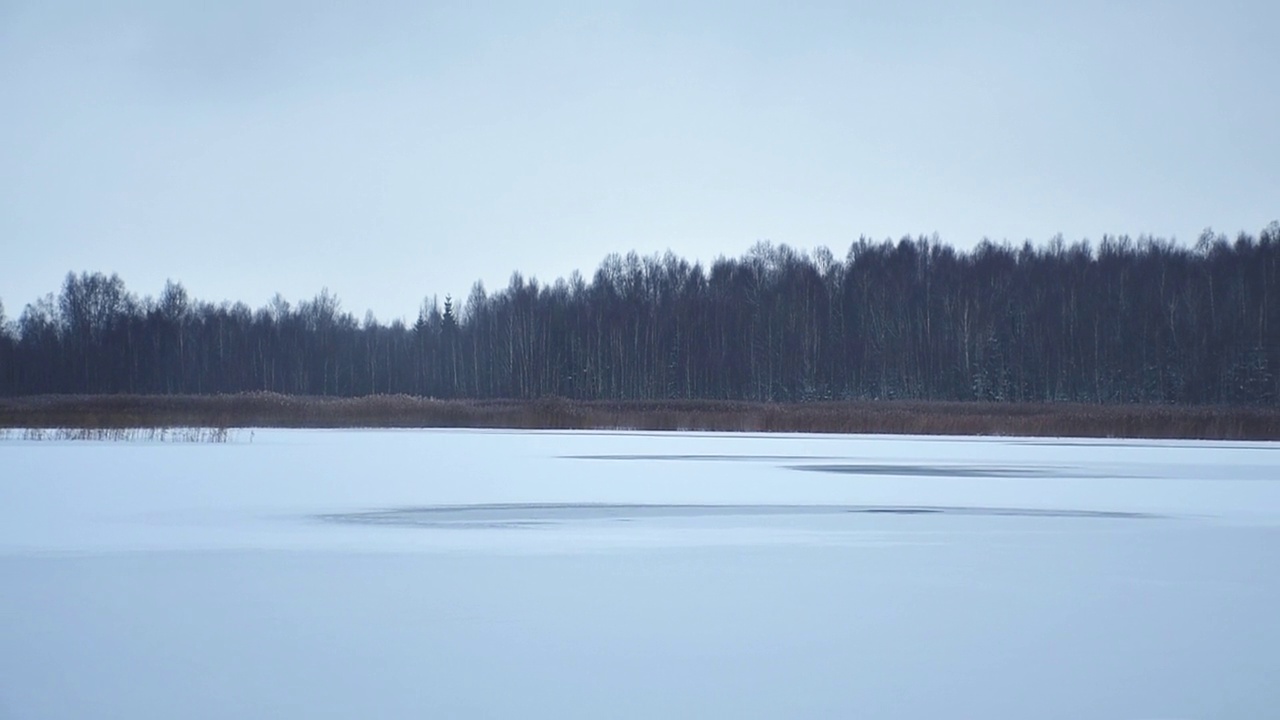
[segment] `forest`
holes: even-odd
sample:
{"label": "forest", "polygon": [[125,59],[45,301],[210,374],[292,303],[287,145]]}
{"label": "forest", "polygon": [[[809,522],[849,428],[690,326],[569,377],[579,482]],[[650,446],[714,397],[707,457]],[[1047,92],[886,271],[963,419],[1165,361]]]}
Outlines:
{"label": "forest", "polygon": [[578,273],[548,284],[514,273],[507,287],[490,293],[478,282],[465,300],[427,298],[413,324],[356,318],[327,290],[293,305],[278,295],[265,307],[198,301],[171,280],[156,297],[137,297],[116,274],[69,273],[60,291],[27,304],[14,321],[0,308],[0,395],[75,394],[218,394],[252,392],[344,397],[396,394],[441,398],[507,399],[800,401],[897,399],[961,401],[1277,405],[1280,387],[1280,223],[1273,222],[1256,235],[1242,232],[1233,239],[1206,230],[1192,247],[1156,237],[1105,236],[1096,244],[1055,239],[1041,245],[983,243],[960,251],[934,237],[855,241],[842,259],[825,248],[805,252],[761,242],[740,258],[719,258],[706,267],[674,256],[609,255],[589,279]]}

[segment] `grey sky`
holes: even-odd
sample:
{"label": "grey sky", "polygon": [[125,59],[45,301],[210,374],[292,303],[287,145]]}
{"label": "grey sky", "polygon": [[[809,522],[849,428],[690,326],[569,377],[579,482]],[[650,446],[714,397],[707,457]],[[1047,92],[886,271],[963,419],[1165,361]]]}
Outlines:
{"label": "grey sky", "polygon": [[855,238],[939,233],[943,240],[967,248],[984,236],[1014,241],[1150,233],[1192,242],[1203,227],[1255,232],[1280,215],[1280,45],[1276,2],[814,2],[473,3],[129,0],[98,2],[0,0],[0,297],[11,317],[73,270],[118,272],[138,294],[158,294],[166,278],[181,280],[196,297],[261,305],[277,290],[293,301],[329,287],[353,313],[412,318],[424,295],[465,297],[475,279],[499,290],[514,269],[548,282],[577,268],[588,276],[607,252],[674,252],[694,260],[741,254],[759,239],[806,248],[827,244],[840,257]]}

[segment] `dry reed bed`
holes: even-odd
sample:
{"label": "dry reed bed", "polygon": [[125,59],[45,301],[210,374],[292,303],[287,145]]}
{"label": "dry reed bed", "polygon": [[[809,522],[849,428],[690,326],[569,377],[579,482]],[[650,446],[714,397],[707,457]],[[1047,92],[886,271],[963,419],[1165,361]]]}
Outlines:
{"label": "dry reed bed", "polygon": [[290,396],[268,393],[207,396],[136,396],[132,395],[44,396],[0,399],[0,428],[127,429],[284,427],[303,428],[378,427],[422,427],[680,430],[1092,437],[1280,440],[1280,409],[1254,407],[977,403],[898,401],[840,401],[801,403],[766,403],[690,400],[652,401],[575,401],[557,398],[538,400],[443,400],[400,395],[345,398]]}
{"label": "dry reed bed", "polygon": [[27,427],[23,428],[0,428],[0,440],[49,441],[132,441],[174,443],[226,443],[235,439],[235,431],[224,427]]}

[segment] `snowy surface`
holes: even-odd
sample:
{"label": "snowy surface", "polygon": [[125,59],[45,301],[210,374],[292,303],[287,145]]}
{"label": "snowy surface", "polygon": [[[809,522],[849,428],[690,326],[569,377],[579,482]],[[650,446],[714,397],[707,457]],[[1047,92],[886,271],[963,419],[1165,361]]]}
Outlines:
{"label": "snowy surface", "polygon": [[226,444],[0,440],[0,718],[495,717],[1260,718],[1280,713],[1280,444],[677,433],[257,430]]}

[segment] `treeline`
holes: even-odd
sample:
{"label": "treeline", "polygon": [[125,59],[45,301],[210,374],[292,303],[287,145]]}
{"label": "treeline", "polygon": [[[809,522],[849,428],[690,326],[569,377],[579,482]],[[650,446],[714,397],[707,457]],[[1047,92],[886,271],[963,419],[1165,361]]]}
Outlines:
{"label": "treeline", "polygon": [[674,256],[608,256],[589,280],[578,274],[546,285],[515,273],[506,289],[489,294],[477,283],[461,308],[451,300],[425,303],[414,325],[355,318],[327,291],[293,306],[278,296],[264,308],[194,301],[179,284],[168,283],[158,298],[137,298],[116,275],[69,274],[60,292],[27,305],[15,323],[0,321],[0,394],[202,394],[259,391],[303,395],[405,394],[443,398],[566,398],[600,400],[706,399],[733,400],[906,399],[1110,403],[1276,404],[1280,391],[1280,224],[1274,222],[1256,236],[1241,232],[1234,240],[1206,231],[1193,248],[1151,237],[1105,237],[1095,246],[1056,239],[1043,246],[983,243],[966,252],[924,237],[881,242],[859,239],[841,260],[824,248],[808,254],[762,242],[740,259],[718,259],[707,268]]}

